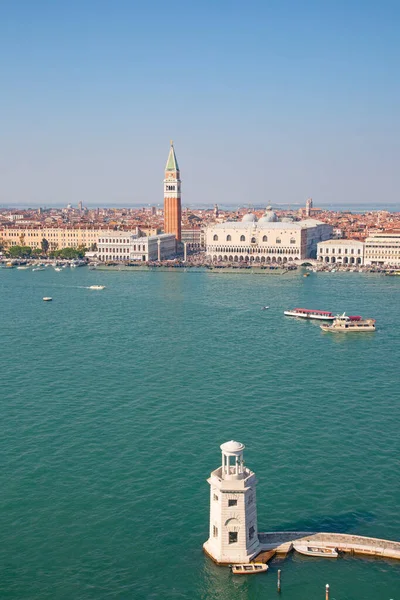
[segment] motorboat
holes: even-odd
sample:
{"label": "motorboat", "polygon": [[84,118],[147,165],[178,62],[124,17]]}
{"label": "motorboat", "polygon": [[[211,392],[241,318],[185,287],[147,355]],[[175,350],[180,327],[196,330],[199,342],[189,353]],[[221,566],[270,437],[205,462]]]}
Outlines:
{"label": "motorboat", "polygon": [[301,554],[309,556],[326,557],[337,558],[338,554],[337,549],[333,547],[328,547],[306,544],[293,544],[293,549]]}
{"label": "motorboat", "polygon": [[26,270],[30,268],[29,266],[17,266],[17,270]]}
{"label": "motorboat", "polygon": [[284,315],[288,316],[308,319],[312,319],[332,321],[336,318],[335,317],[332,312],[318,310],[299,308],[295,308],[291,310],[284,311]]}
{"label": "motorboat", "polygon": [[43,271],[46,269],[43,267],[35,267],[37,268],[33,268],[32,271],[32,272],[37,271]]}
{"label": "motorboat", "polygon": [[90,285],[88,289],[95,290],[101,290],[105,289],[106,286],[100,285],[92,285],[91,287]]}
{"label": "motorboat", "polygon": [[323,331],[330,332],[372,332],[376,330],[375,323],[375,319],[364,319],[360,316],[348,316],[344,313],[341,315],[337,315],[331,324],[324,324],[320,326]]}
{"label": "motorboat", "polygon": [[62,268],[58,267],[54,267],[54,270],[58,272],[61,272],[62,270]]}
{"label": "motorboat", "polygon": [[253,562],[255,563],[237,564],[231,565],[231,570],[232,574],[246,575],[251,574],[266,572],[268,569],[268,565],[263,563],[257,562]]}
{"label": "motorboat", "polygon": [[266,310],[270,308],[269,306],[265,306],[260,309],[262,310]]}
{"label": "motorboat", "polygon": [[50,302],[48,301],[52,301],[52,297],[43,297],[43,301]]}

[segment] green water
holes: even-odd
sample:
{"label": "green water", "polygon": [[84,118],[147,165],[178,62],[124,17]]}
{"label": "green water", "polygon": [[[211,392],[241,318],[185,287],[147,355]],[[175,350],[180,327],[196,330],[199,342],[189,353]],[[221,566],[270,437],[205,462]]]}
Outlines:
{"label": "green water", "polygon": [[[203,555],[202,544],[208,536],[209,489],[205,478],[220,462],[219,444],[232,438],[246,443],[245,462],[258,474],[259,531],[306,528],[347,532],[400,540],[399,424],[400,420],[399,383],[400,279],[353,273],[270,276],[247,276],[194,272],[95,272],[84,268],[60,272],[0,270],[1,373],[0,400],[0,598],[28,600],[112,599],[182,599],[248,600],[276,598],[276,572],[282,568],[282,600],[323,600],[326,582],[331,585],[331,600],[400,600],[400,563],[366,558],[315,559],[294,555],[283,561],[274,560],[265,576],[235,578]],[[377,318],[376,334],[344,336],[324,334],[315,323],[283,318],[283,310],[297,305]],[[85,288],[94,283],[108,286],[99,293]],[[41,301],[47,295],[55,299],[51,304]]]}

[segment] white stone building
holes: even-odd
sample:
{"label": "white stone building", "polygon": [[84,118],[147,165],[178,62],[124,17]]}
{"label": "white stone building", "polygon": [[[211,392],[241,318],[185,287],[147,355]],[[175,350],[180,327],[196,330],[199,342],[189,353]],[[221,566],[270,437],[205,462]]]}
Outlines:
{"label": "white stone building", "polygon": [[173,258],[176,252],[176,243],[174,234],[163,234],[145,237],[129,232],[116,231],[108,234],[98,239],[98,248],[97,255],[100,260],[105,261],[126,261],[137,261],[144,262],[162,260]]}
{"label": "white stone building", "polygon": [[358,240],[334,239],[317,243],[317,257],[319,261],[329,264],[350,265],[364,265],[364,243]]}
{"label": "white stone building", "polygon": [[289,219],[278,220],[274,212],[268,206],[266,212],[258,221],[254,214],[247,214],[243,217],[241,222],[228,221],[207,227],[206,232],[206,254],[215,262],[240,262],[244,261],[264,263],[273,262],[286,262],[302,260],[306,258],[316,258],[317,252],[317,243],[332,238],[332,226],[314,219],[308,219],[296,222]]}
{"label": "white stone building", "polygon": [[206,553],[217,563],[247,563],[260,552],[261,548],[258,536],[256,497],[256,487],[257,481],[254,472],[244,466],[243,457],[244,444],[232,440],[221,445],[222,457],[222,465],[213,471],[207,481],[210,485],[210,517],[209,538],[203,547]]}
{"label": "white stone building", "polygon": [[377,265],[400,266],[400,233],[376,233],[365,239],[365,265]]}

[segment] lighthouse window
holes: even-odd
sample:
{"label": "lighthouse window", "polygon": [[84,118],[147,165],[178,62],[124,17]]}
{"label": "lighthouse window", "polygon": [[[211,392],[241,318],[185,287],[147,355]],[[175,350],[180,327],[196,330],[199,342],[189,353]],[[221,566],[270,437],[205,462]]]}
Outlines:
{"label": "lighthouse window", "polygon": [[218,529],[214,524],[213,529],[213,535],[214,537],[218,537]]}
{"label": "lighthouse window", "polygon": [[250,541],[254,536],[255,532],[254,526],[251,526],[249,529],[249,537]]}
{"label": "lighthouse window", "polygon": [[236,532],[229,532],[229,544],[237,543],[238,537],[238,533]]}
{"label": "lighthouse window", "polygon": [[230,506],[228,507],[237,506],[237,500],[235,499],[228,499],[228,506]]}
{"label": "lighthouse window", "polygon": [[218,501],[218,497],[215,493],[213,496],[213,500],[216,501]]}
{"label": "lighthouse window", "polygon": [[253,501],[253,495],[251,495],[253,494],[249,495],[248,502],[248,504],[251,504]]}

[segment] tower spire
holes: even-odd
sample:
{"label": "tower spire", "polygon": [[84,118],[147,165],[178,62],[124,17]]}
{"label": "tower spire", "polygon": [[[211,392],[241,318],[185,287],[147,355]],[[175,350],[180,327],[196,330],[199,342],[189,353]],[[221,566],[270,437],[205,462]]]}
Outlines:
{"label": "tower spire", "polygon": [[169,153],[165,169],[164,190],[164,232],[174,234],[177,241],[181,242],[181,187],[180,172],[173,144],[173,140],[171,140]]}

